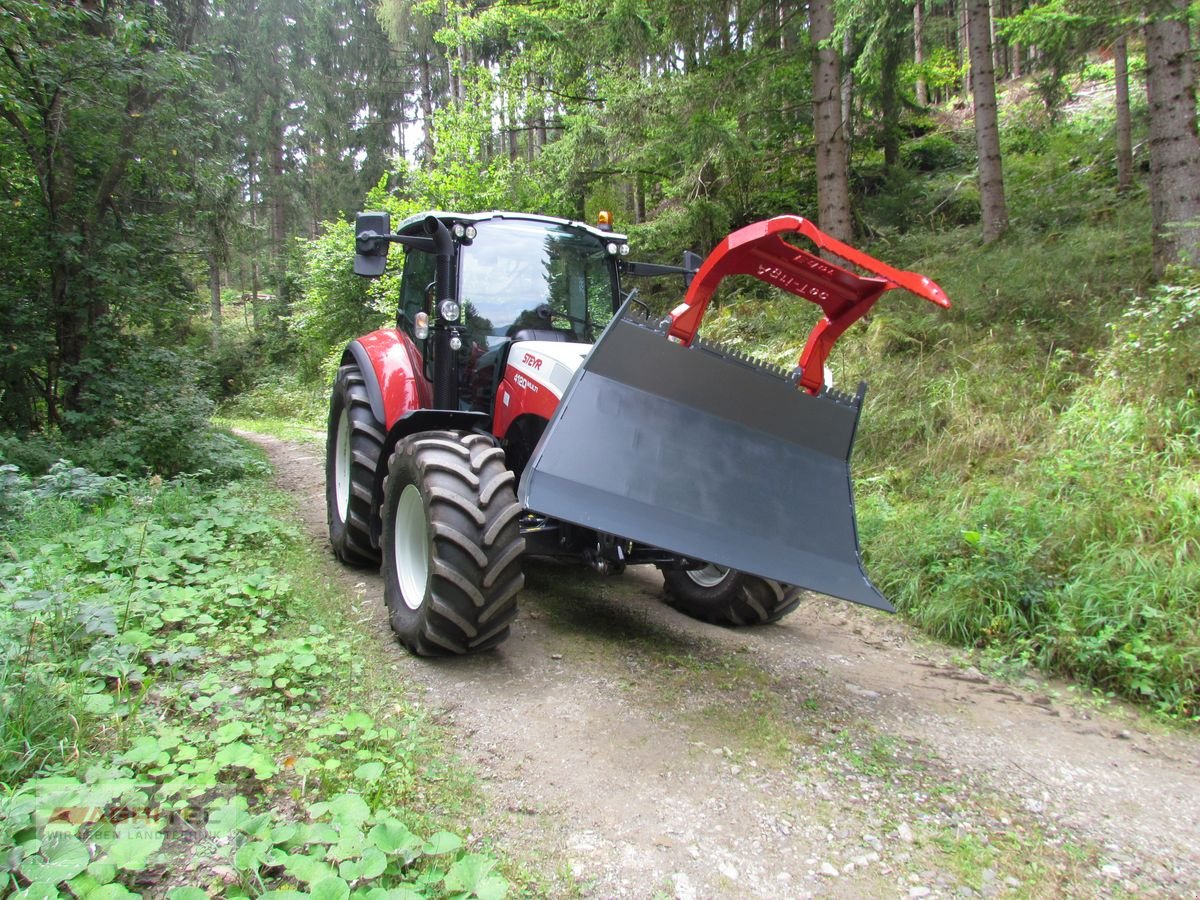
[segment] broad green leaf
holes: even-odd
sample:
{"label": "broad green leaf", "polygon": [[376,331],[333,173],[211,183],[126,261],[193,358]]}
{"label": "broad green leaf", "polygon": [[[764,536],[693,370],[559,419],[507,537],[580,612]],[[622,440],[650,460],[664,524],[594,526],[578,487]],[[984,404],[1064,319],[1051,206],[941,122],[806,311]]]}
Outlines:
{"label": "broad green leaf", "polygon": [[135,740],[132,747],[119,757],[120,762],[133,765],[151,763],[159,760],[162,750],[158,740],[153,736],[144,736]]}
{"label": "broad green leaf", "polygon": [[208,900],[208,896],[206,892],[201,889],[194,887],[176,887],[167,892],[167,900]]}
{"label": "broad green leaf", "polygon": [[365,713],[357,710],[349,713],[342,718],[342,726],[348,730],[364,730],[373,727],[374,723],[371,717]]}
{"label": "broad green leaf", "polygon": [[300,838],[302,843],[309,844],[322,843],[326,844],[336,842],[339,837],[339,832],[334,827],[327,823],[319,822],[306,827]]}
{"label": "broad green leaf", "polygon": [[219,744],[228,744],[242,737],[247,732],[247,727],[245,723],[240,721],[233,721],[225,724],[216,730],[212,735],[213,739]]}
{"label": "broad green leaf", "polygon": [[369,783],[375,781],[382,776],[385,766],[380,762],[370,762],[359,766],[354,773],[354,777]]}
{"label": "broad green leaf", "polygon": [[258,754],[255,750],[243,741],[235,740],[226,744],[216,753],[214,758],[217,764],[222,767],[233,766],[252,768],[257,760]]}
{"label": "broad green leaf", "polygon": [[110,862],[106,861],[97,861],[92,863],[88,866],[87,873],[102,885],[110,883],[116,878],[117,872],[116,866]]}
{"label": "broad green leaf", "polygon": [[398,853],[403,850],[411,850],[420,846],[421,842],[406,826],[394,819],[385,819],[374,826],[369,833],[370,842],[377,848],[385,853],[390,854]]}
{"label": "broad green leaf", "polygon": [[464,845],[462,839],[456,835],[445,831],[441,831],[431,836],[422,848],[425,855],[431,856],[440,855],[456,851]]}
{"label": "broad green leaf", "polygon": [[301,854],[290,854],[283,863],[285,872],[299,881],[310,884],[333,874],[333,869],[322,860]]}
{"label": "broad green leaf", "polygon": [[461,891],[469,893],[475,892],[478,886],[489,874],[496,864],[495,860],[481,854],[467,854],[456,861],[450,868],[445,878],[444,883],[445,888],[450,891]]}
{"label": "broad green leaf", "polygon": [[163,841],[162,835],[155,835],[148,837],[122,837],[117,839],[108,849],[105,860],[121,869],[137,871],[145,868],[151,855],[158,851]]}
{"label": "broad green leaf", "polygon": [[72,879],[67,883],[67,887],[74,896],[78,898],[83,898],[87,895],[101,886],[100,882],[92,875],[88,872],[84,872]]}
{"label": "broad green leaf", "polygon": [[329,848],[327,855],[328,859],[340,861],[359,857],[366,847],[366,840],[364,835],[356,829],[351,829],[340,837],[338,841]]}
{"label": "broad green leaf", "polygon": [[379,850],[373,847],[369,847],[364,850],[360,861],[361,867],[361,872],[359,877],[367,880],[378,878],[386,869],[388,861],[386,856]]}
{"label": "broad green leaf", "polygon": [[69,835],[53,834],[47,836],[42,842],[39,852],[22,861],[20,869],[21,873],[32,882],[45,882],[53,885],[73,878],[86,870],[91,860],[87,847],[78,839]]}
{"label": "broad green leaf", "polygon": [[329,801],[329,811],[334,821],[343,826],[357,827],[362,825],[370,815],[370,808],[360,795],[348,793],[343,793]]}
{"label": "broad green leaf", "polygon": [[22,890],[12,895],[12,900],[57,900],[62,896],[53,882],[38,881],[31,884]]}
{"label": "broad green leaf", "polygon": [[261,813],[252,816],[238,824],[238,830],[251,837],[264,840],[269,837],[272,825],[272,816],[268,813]]}
{"label": "broad green leaf", "polygon": [[429,895],[425,892],[409,885],[400,885],[390,888],[374,888],[365,893],[364,900],[427,900]]}
{"label": "broad green leaf", "polygon": [[246,810],[246,801],[244,797],[236,796],[227,804],[218,808],[211,813],[206,824],[206,830],[215,837],[223,837],[233,832],[240,823],[250,818]]}
{"label": "broad green leaf", "polygon": [[142,649],[151,646],[155,640],[151,635],[139,630],[128,630],[120,633],[117,639],[120,644],[127,644]]}
{"label": "broad green leaf", "polygon": [[84,710],[91,715],[99,716],[103,716],[111,714],[115,707],[116,703],[115,699],[110,695],[101,693],[99,694],[89,694],[84,696],[83,701]]}
{"label": "broad green leaf", "polygon": [[475,896],[480,900],[502,900],[508,895],[509,884],[505,879],[498,875],[491,874],[482,879],[475,889]]}
{"label": "broad green leaf", "polygon": [[88,900],[128,900],[128,898],[141,898],[140,894],[129,891],[125,886],[117,883],[111,883],[98,888],[86,896]]}
{"label": "broad green leaf", "polygon": [[272,845],[264,841],[252,841],[241,846],[234,855],[234,864],[236,868],[244,872],[256,870],[260,865],[266,861],[267,852],[271,849]]}
{"label": "broad green leaf", "polygon": [[313,900],[347,900],[350,892],[348,884],[342,878],[335,876],[329,876],[312,884],[310,888],[310,895]]}

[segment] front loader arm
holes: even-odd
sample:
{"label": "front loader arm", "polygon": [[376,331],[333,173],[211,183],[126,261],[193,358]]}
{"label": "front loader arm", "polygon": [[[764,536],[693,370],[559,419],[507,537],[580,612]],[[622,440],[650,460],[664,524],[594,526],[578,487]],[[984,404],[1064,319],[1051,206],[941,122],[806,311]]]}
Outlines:
{"label": "front loader arm", "polygon": [[[951,302],[939,286],[925,276],[892,267],[823,233],[808,219],[787,214],[747,226],[726,237],[706,259],[691,284],[683,302],[670,312],[668,338],[689,347],[692,343],[715,290],[723,278],[730,275],[748,275],[821,306],[824,316],[812,329],[798,361],[801,387],[813,395],[822,390],[824,365],[835,342],[848,327],[867,313],[878,299],[889,290],[902,288],[947,309]],[[784,240],[783,236],[794,233],[807,237],[818,247],[870,273],[873,277],[863,277]]]}

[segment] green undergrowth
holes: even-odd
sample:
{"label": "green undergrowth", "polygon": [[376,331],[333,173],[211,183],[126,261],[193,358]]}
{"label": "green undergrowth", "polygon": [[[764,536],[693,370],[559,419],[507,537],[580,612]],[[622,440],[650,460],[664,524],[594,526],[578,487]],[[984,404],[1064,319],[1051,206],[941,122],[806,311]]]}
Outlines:
{"label": "green undergrowth", "polygon": [[219,421],[289,423],[291,427],[314,429],[324,432],[328,410],[329,384],[308,381],[294,373],[278,370],[271,370],[261,376],[245,391],[224,401],[217,410]]}
{"label": "green undergrowth", "polygon": [[[1109,259],[1125,225],[1076,227],[1068,236],[1012,235],[1000,247],[982,248],[948,232],[938,242],[922,234],[915,263],[904,246],[879,249],[879,255],[938,277],[957,306],[946,314],[899,294],[886,296],[870,319],[843,338],[830,363],[843,390],[864,379],[871,384],[855,451],[856,502],[864,555],[873,578],[909,618],[940,639],[1077,678],[1104,692],[1136,700],[1173,719],[1200,721],[1200,367],[1200,286],[1193,273],[1178,272],[1171,283],[1151,288],[1118,276]],[[779,309],[749,299],[722,309],[710,334],[754,347],[774,362],[795,362],[805,334]]]}
{"label": "green undergrowth", "polygon": [[[861,540],[871,576],[907,617],[941,639],[982,651],[985,661],[1033,665],[1075,678],[1103,693],[1132,699],[1175,720],[1200,722],[1200,315],[1200,281],[1195,271],[1176,271],[1159,286],[1151,284],[1148,206],[1139,187],[1126,197],[1116,194],[1111,108],[1091,105],[1051,126],[1033,105],[1012,108],[1006,123],[1005,185],[1012,227],[1002,241],[983,247],[975,217],[946,216],[949,195],[973,190],[972,171],[948,155],[901,177],[913,181],[902,211],[865,203],[874,256],[937,279],[954,304],[948,311],[899,292],[885,295],[868,318],[841,338],[829,362],[836,384],[845,391],[865,379],[870,385],[855,447],[855,492]],[[766,302],[745,291],[726,300],[705,333],[780,364],[794,366],[814,317],[812,305],[799,300]],[[955,133],[945,147],[969,146],[969,133]]]}
{"label": "green undergrowth", "polygon": [[323,562],[283,516],[282,499],[254,481],[212,488],[194,480],[129,481],[60,469],[56,484],[25,478],[11,466],[0,469],[0,548],[0,896],[102,900],[139,895],[170,898],[310,896],[316,898],[501,897],[509,890],[492,854],[460,833],[473,794],[418,705],[406,700],[365,638],[344,623],[346,598],[323,575]]}

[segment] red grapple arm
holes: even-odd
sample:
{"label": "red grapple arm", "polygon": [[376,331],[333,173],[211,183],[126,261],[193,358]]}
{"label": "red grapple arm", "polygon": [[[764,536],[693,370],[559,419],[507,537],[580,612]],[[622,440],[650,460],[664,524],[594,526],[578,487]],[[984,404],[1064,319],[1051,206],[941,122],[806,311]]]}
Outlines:
{"label": "red grapple arm", "polygon": [[[814,395],[822,388],[825,361],[838,337],[852,324],[866,314],[883,293],[899,287],[947,309],[951,303],[936,282],[916,273],[898,270],[825,234],[804,217],[786,215],[749,225],[727,236],[702,264],[682,304],[670,312],[668,337],[690,346],[719,281],[729,275],[748,275],[817,304],[825,314],[811,331],[798,362],[801,373],[800,386]],[[863,277],[786,242],[782,235],[799,232],[821,248],[878,277]]]}

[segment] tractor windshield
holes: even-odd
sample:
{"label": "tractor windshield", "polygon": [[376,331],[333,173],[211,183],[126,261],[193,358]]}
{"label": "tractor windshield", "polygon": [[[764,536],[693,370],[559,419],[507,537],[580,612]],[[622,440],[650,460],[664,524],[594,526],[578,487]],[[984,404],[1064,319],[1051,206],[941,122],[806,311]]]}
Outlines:
{"label": "tractor windshield", "polygon": [[594,235],[551,223],[500,219],[478,222],[476,238],[461,250],[460,297],[465,309],[468,328],[475,336],[486,337],[487,346],[494,346],[524,330],[547,330],[569,332],[573,341],[592,342],[614,312],[615,268],[603,242]]}

